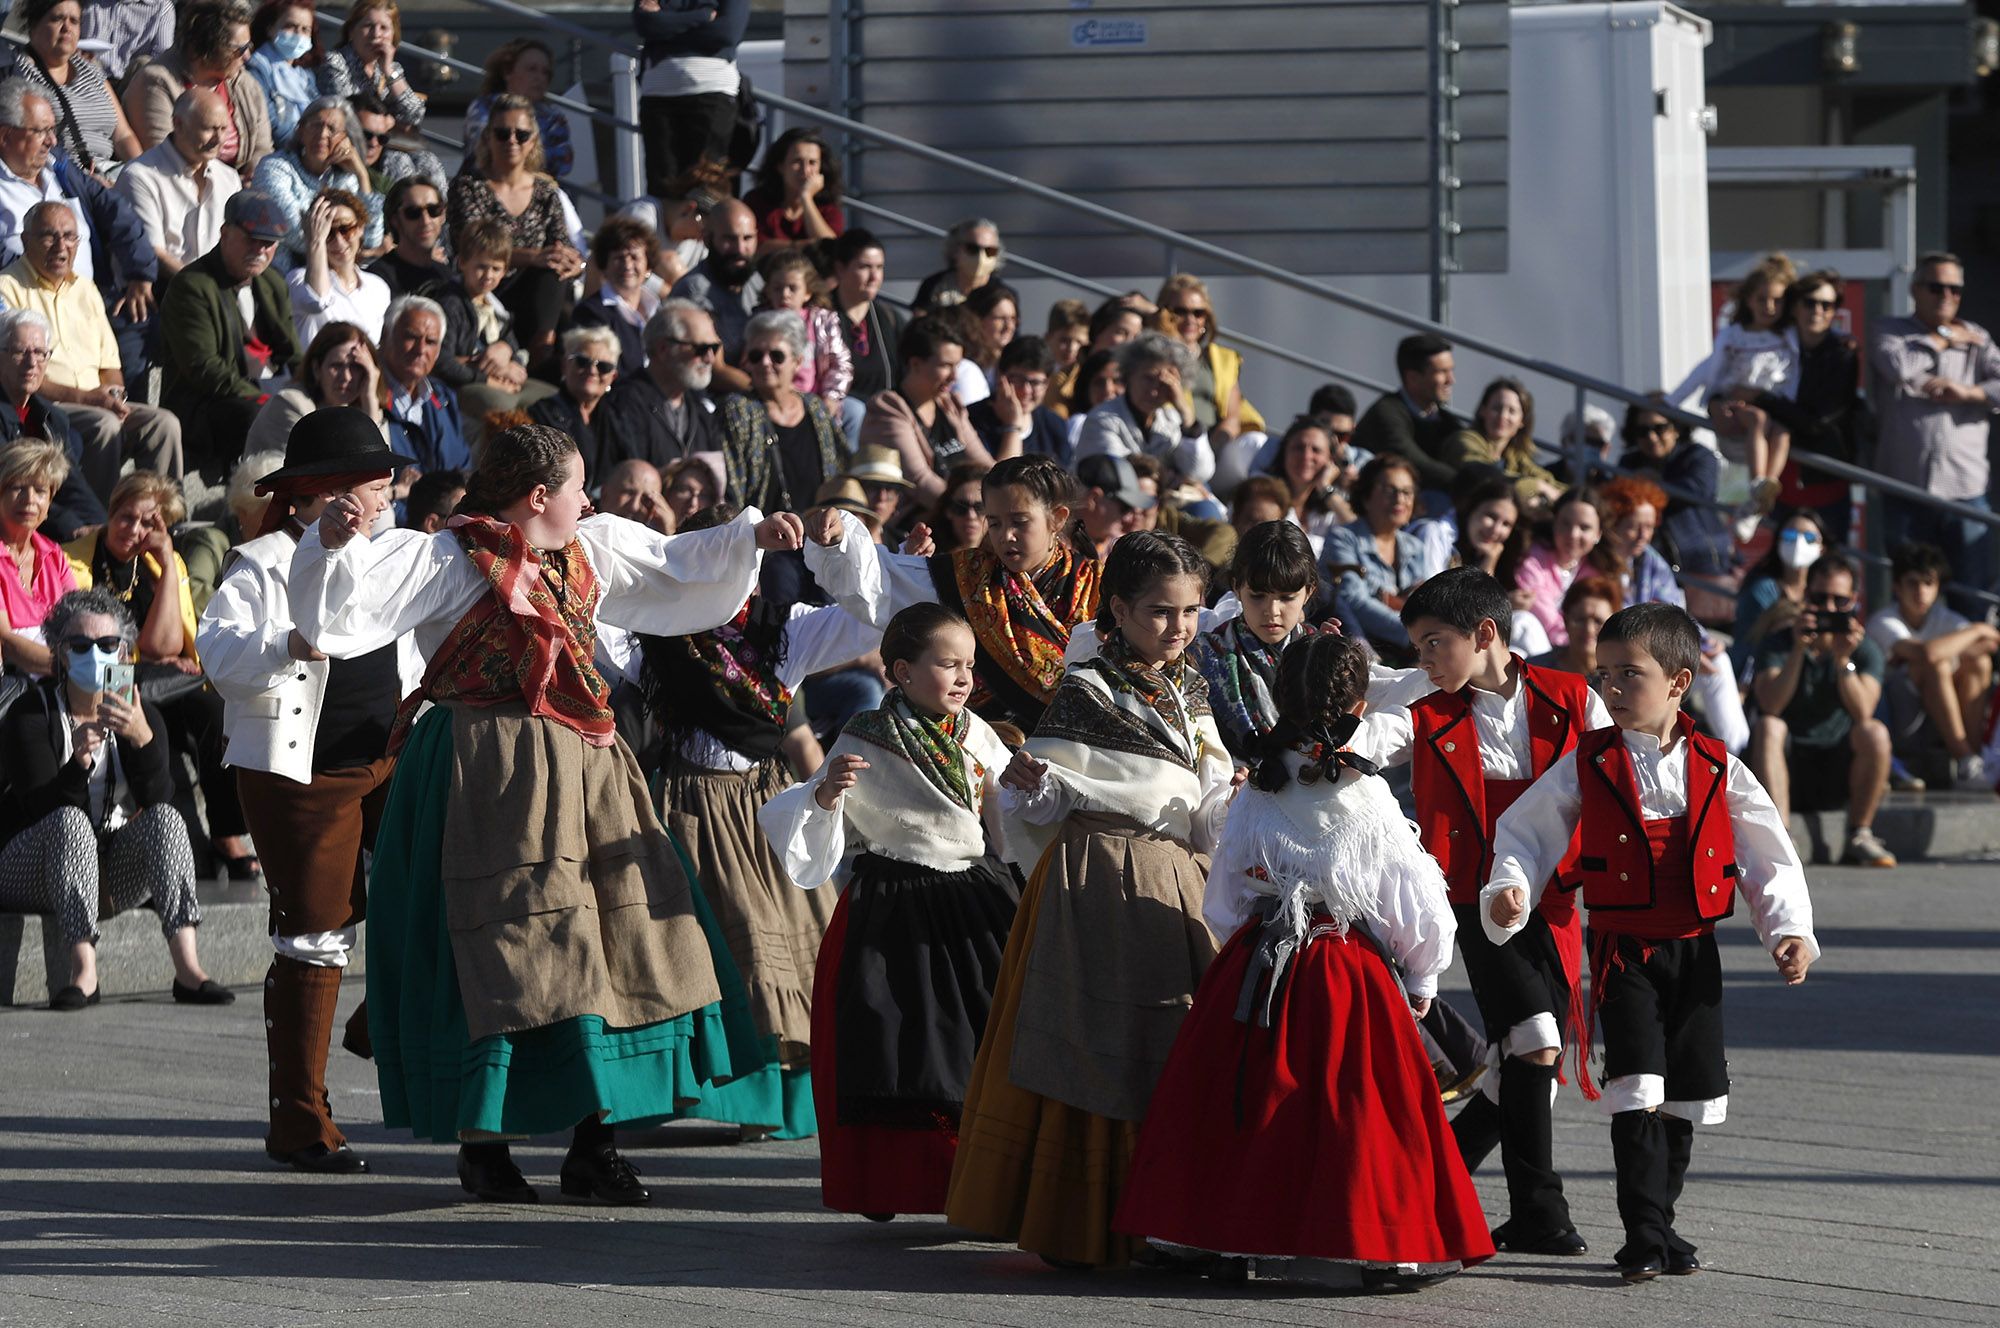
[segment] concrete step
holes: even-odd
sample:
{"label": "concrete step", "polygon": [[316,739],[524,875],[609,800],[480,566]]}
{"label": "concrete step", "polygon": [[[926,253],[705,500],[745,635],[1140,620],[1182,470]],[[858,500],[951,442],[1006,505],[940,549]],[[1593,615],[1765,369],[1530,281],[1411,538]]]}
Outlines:
{"label": "concrete step", "polygon": [[[1987,792],[1890,793],[1875,817],[1873,829],[1900,861],[1947,860],[1987,857],[2000,853],[2000,799]],[[1791,819],[1792,836],[1807,863],[1836,861],[1844,846],[1845,817],[1840,811],[1811,814],[1795,813]]]}

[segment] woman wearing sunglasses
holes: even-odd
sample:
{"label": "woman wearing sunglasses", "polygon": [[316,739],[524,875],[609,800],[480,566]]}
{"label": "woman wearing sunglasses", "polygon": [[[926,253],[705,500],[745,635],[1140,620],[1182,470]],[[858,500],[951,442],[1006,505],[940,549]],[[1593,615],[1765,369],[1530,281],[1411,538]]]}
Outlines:
{"label": "woman wearing sunglasses", "polygon": [[1185,404],[1191,407],[1193,423],[1206,433],[1217,456],[1218,483],[1225,491],[1233,488],[1268,441],[1268,427],[1260,412],[1244,396],[1241,389],[1242,354],[1219,344],[1215,338],[1218,322],[1206,284],[1192,273],[1178,273],[1165,280],[1158,295],[1159,319],[1163,330],[1178,337],[1195,356],[1195,366],[1185,385]]}
{"label": "woman wearing sunglasses", "polygon": [[[1793,447],[1850,462],[1856,459],[1862,435],[1867,432],[1866,407],[1860,397],[1859,349],[1853,337],[1840,330],[1843,279],[1837,271],[1822,269],[1802,275],[1785,290],[1782,322],[1796,354],[1798,374],[1795,399],[1773,392],[1760,393],[1751,402],[1791,431]],[[1809,508],[1816,512],[1833,546],[1847,542],[1851,504],[1847,481],[1820,475],[1806,476],[1796,462],[1789,462],[1781,473],[1780,509]]]}
{"label": "woman wearing sunglasses", "polygon": [[1005,263],[1005,253],[997,227],[993,222],[982,218],[969,218],[953,226],[943,241],[944,269],[928,276],[920,284],[911,308],[920,313],[935,308],[963,302],[972,292],[995,278]]}
{"label": "woman wearing sunglasses", "polygon": [[508,92],[495,96],[487,126],[475,145],[475,168],[453,182],[448,203],[449,229],[455,241],[474,220],[495,220],[510,228],[513,240],[510,271],[495,293],[514,317],[516,335],[529,356],[529,370],[545,369],[555,357],[555,332],[562,309],[565,285],[583,271],[585,261],[573,242],[558,187],[544,169],[543,151],[533,102]]}
{"label": "woman wearing sunglasses", "polygon": [[751,394],[730,397],[723,409],[726,501],[769,511],[803,512],[812,505],[820,486],[841,474],[846,454],[844,435],[818,395],[798,392],[794,377],[808,347],[804,321],[795,310],[770,310],[755,315],[746,326],[743,365],[751,380]]}
{"label": "woman wearing sunglasses", "polygon": [[[618,379],[619,338],[608,326],[577,326],[566,331],[561,339],[560,386],[554,394],[537,400],[527,407],[528,417],[535,423],[548,425],[577,440],[581,456],[589,463],[604,455],[597,410]],[[604,481],[605,475],[587,471],[586,486],[594,493]]]}
{"label": "woman wearing sunglasses", "polygon": [[382,247],[383,197],[369,192],[358,119],[343,98],[324,96],[309,104],[300,117],[292,149],[272,153],[256,165],[252,185],[270,195],[282,208],[288,225],[273,264],[289,274],[305,265],[314,231],[308,224],[308,213],[317,199],[330,190],[352,195],[364,208],[358,235],[360,249],[375,253]]}
{"label": "woman wearing sunglasses", "polygon": [[152,899],[161,919],[175,973],[172,995],[179,1003],[227,1004],[235,995],[208,978],[197,957],[194,931],[201,921],[188,829],[173,806],[169,748],[160,714],[112,673],[132,659],[137,627],[123,603],[108,590],[72,591],[54,604],[43,622],[58,671],[12,706],[0,727],[0,769],[6,772],[8,795],[0,804],[0,909],[51,914],[71,955],[69,983],[53,993],[49,1008],[73,1012],[98,1003],[101,994],[95,951],[100,917]]}

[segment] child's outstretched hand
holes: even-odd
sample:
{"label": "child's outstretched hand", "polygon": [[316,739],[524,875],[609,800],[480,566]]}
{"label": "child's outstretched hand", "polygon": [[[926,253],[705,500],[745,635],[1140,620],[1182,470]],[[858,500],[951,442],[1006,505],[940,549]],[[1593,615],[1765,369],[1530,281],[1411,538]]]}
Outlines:
{"label": "child's outstretched hand", "polygon": [[927,524],[919,522],[912,529],[902,544],[901,551],[904,555],[928,558],[936,553],[935,537]]}
{"label": "child's outstretched hand", "polygon": [[1508,929],[1515,927],[1525,915],[1527,907],[1525,893],[1520,887],[1510,887],[1495,896],[1489,910],[1489,915],[1496,926]]}
{"label": "child's outstretched hand", "polygon": [[840,510],[829,506],[814,508],[808,512],[805,519],[807,536],[814,542],[824,547],[831,547],[838,544],[844,536],[845,528]]}
{"label": "child's outstretched hand", "polygon": [[1011,761],[1001,776],[1001,784],[1024,793],[1032,793],[1039,789],[1047,773],[1047,766],[1027,753],[1024,748],[1015,752]]}
{"label": "child's outstretched hand", "polygon": [[860,754],[846,753],[833,759],[826,775],[815,792],[815,800],[823,810],[832,811],[840,797],[857,784],[859,772],[870,768],[868,762]]}
{"label": "child's outstretched hand", "polygon": [[781,512],[766,518],[755,526],[756,543],[759,548],[767,551],[786,550],[796,550],[802,547],[804,532],[803,523],[797,515],[789,512]]}
{"label": "child's outstretched hand", "polygon": [[1783,937],[1773,950],[1774,960],[1779,971],[1789,985],[1798,985],[1804,982],[1811,963],[1808,946],[1803,939],[1796,937]]}

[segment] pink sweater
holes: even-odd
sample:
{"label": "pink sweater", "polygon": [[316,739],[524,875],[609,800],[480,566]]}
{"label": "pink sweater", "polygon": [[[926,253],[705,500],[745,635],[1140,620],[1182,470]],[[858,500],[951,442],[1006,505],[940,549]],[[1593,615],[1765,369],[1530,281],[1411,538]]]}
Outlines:
{"label": "pink sweater", "polygon": [[1567,645],[1567,632],[1561,614],[1562,598],[1578,573],[1578,568],[1563,569],[1558,563],[1552,546],[1537,541],[1519,563],[1516,576],[1516,588],[1531,592],[1534,598],[1529,610],[1546,630],[1552,645]]}

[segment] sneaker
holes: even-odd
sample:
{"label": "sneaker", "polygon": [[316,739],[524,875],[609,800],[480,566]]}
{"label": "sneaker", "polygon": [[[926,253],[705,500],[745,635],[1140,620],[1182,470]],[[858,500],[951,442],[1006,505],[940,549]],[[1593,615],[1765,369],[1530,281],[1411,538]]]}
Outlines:
{"label": "sneaker", "polygon": [[1926,792],[1927,784],[1923,778],[1910,772],[1900,758],[1892,757],[1889,786],[1892,791],[1910,793]]}
{"label": "sneaker", "polygon": [[1981,755],[1975,754],[1953,760],[1953,785],[1956,790],[1970,792],[1988,792],[1994,787],[1994,779],[1985,766]]}
{"label": "sneaker", "polygon": [[1851,833],[1842,857],[1842,864],[1880,868],[1892,868],[1897,866],[1897,860],[1869,827],[1859,827]]}

